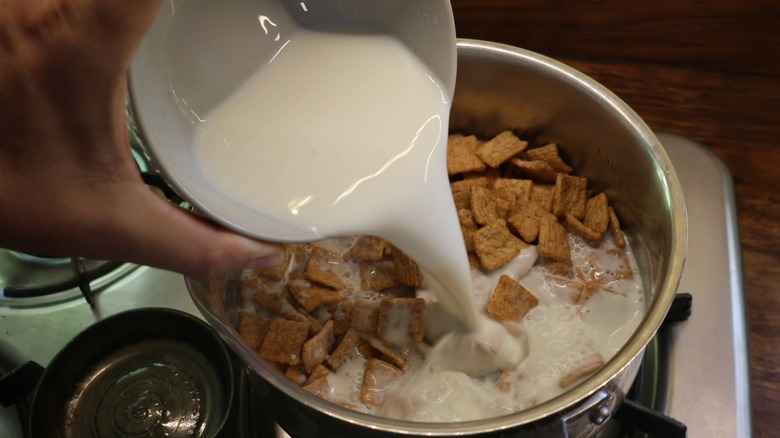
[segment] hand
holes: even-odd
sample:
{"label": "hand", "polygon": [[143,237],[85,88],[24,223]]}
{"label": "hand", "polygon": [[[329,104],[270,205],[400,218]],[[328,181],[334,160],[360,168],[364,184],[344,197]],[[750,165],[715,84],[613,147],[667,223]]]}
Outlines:
{"label": "hand", "polygon": [[142,182],[130,150],[124,105],[127,71],[137,47],[160,7],[161,0],[0,0],[0,213],[0,247],[47,255],[65,255],[128,261],[178,271],[191,276],[204,276],[249,265],[264,266],[277,264],[283,254],[279,245],[259,242],[237,235],[168,203],[154,195]]}

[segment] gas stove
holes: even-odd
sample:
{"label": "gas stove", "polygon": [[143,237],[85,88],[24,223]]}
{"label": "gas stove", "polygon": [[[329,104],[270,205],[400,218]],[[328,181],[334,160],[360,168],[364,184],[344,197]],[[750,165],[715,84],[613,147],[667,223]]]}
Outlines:
{"label": "gas stove", "polygon": [[[643,403],[685,424],[690,437],[739,437],[751,435],[749,360],[741,259],[734,194],[730,174],[721,161],[705,147],[680,136],[660,133],[658,137],[668,153],[680,180],[688,208],[689,244],[685,267],[678,291],[693,296],[693,309],[689,320],[663,326],[648,350],[642,375]],[[97,321],[126,310],[148,307],[172,308],[200,316],[189,296],[181,275],[144,266],[31,256],[0,249],[0,376],[29,360],[45,366],[65,344],[81,331]],[[0,408],[0,437],[22,438],[16,407]],[[86,269],[89,285],[86,291],[69,277],[78,269]],[[56,289],[52,294],[36,296],[41,286]],[[91,272],[103,269],[107,274],[93,278]],[[277,428],[278,437],[287,435]],[[85,297],[94,299],[93,307]]]}

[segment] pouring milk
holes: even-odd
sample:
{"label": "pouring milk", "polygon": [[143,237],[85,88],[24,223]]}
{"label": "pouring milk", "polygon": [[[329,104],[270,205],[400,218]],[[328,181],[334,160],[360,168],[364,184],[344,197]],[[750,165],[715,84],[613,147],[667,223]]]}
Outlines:
{"label": "pouring milk", "polygon": [[205,116],[196,131],[194,150],[202,173],[218,191],[251,208],[284,222],[311,230],[322,237],[368,234],[385,238],[417,261],[443,308],[460,319],[466,329],[459,337],[447,337],[444,355],[463,351],[464,343],[482,346],[472,363],[459,366],[461,371],[483,372],[515,366],[526,356],[522,334],[511,334],[498,323],[477,312],[472,296],[470,269],[447,178],[446,151],[451,93],[402,43],[387,35],[357,35],[299,30],[271,62],[257,71],[235,92]]}

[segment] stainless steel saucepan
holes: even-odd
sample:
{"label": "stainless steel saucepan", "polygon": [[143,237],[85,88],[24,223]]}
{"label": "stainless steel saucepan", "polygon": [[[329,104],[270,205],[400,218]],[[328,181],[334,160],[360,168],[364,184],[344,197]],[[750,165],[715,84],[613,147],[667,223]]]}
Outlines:
{"label": "stainless steel saucepan", "polygon": [[587,177],[591,188],[606,192],[622,221],[638,260],[646,293],[647,313],[639,327],[622,349],[598,372],[560,396],[527,410],[506,416],[462,423],[419,423],[386,419],[356,412],[311,396],[275,371],[238,337],[235,322],[238,300],[237,274],[202,280],[188,279],[188,286],[194,301],[211,324],[256,373],[257,379],[271,391],[273,416],[292,436],[380,436],[403,435],[432,436],[592,436],[620,404],[635,377],[646,347],[665,317],[674,296],[681,273],[686,250],[686,215],[682,193],[674,171],[661,145],[647,126],[627,105],[598,83],[569,67],[544,56],[517,48],[489,42],[460,40],[457,47],[458,61],[456,89],[450,122],[451,130],[490,137],[506,129],[514,129],[537,146],[554,141],[579,175]]}

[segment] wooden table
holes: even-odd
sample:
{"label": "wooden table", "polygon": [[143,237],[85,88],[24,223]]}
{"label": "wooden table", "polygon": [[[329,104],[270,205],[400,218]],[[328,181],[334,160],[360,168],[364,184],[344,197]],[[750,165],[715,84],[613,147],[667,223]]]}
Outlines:
{"label": "wooden table", "polygon": [[458,36],[506,43],[545,54],[575,67],[609,88],[636,110],[652,129],[681,134],[709,146],[726,164],[734,177],[748,306],[752,375],[753,426],[757,437],[777,436],[780,430],[780,241],[780,2],[769,0],[715,0],[707,2],[616,0],[583,1],[567,0],[452,0]]}

